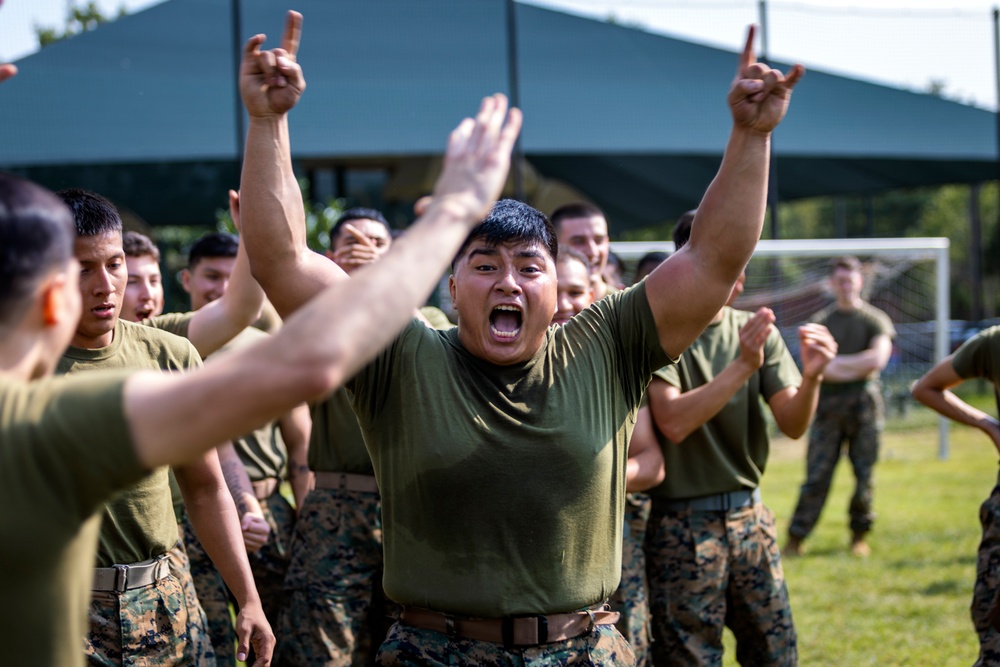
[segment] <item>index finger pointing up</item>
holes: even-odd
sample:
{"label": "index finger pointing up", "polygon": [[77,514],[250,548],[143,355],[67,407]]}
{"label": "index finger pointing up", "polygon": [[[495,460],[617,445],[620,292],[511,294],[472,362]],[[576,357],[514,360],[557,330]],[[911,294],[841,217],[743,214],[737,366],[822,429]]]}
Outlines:
{"label": "index finger pointing up", "polygon": [[756,29],[756,25],[752,24],[748,28],[747,39],[742,53],[739,58],[738,65],[737,76],[741,77],[744,70],[756,60],[755,52],[753,46]]}
{"label": "index finger pointing up", "polygon": [[302,26],[302,15],[296,11],[290,10],[287,15],[286,23],[282,39],[282,48],[292,57],[296,56],[300,41]]}

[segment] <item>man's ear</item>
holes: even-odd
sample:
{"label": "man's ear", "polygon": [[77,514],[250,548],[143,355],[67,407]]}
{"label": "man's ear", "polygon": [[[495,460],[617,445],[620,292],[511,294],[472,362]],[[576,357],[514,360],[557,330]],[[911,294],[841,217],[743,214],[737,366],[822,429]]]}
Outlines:
{"label": "man's ear", "polygon": [[191,271],[185,267],[180,273],[180,277],[182,286],[186,293],[191,294],[191,287],[190,287],[192,276]]}
{"label": "man's ear", "polygon": [[58,273],[50,277],[41,288],[40,296],[43,321],[45,325],[51,327],[59,324],[63,318],[67,316],[65,312],[65,296],[66,274]]}
{"label": "man's ear", "polygon": [[457,292],[455,279],[453,274],[449,276],[449,290],[452,307],[452,309],[457,309],[457,300],[456,296]]}

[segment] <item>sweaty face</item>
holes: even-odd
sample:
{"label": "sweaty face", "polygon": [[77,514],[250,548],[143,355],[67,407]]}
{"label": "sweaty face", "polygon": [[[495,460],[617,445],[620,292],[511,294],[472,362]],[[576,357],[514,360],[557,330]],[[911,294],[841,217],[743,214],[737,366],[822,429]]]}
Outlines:
{"label": "sweaty face", "polygon": [[586,308],[593,302],[593,293],[589,273],[586,266],[579,261],[571,258],[557,262],[558,291],[557,308],[552,324],[561,325]]}
{"label": "sweaty face", "polygon": [[509,365],[529,360],[540,348],[556,306],[556,273],[553,260],[547,249],[535,243],[511,243],[493,247],[475,239],[457,262],[449,282],[453,306],[457,309],[459,339],[468,351],[478,357],[499,365]]}
{"label": "sweaty face", "polygon": [[584,254],[590,262],[593,276],[601,279],[606,268],[610,244],[606,220],[601,215],[582,218],[572,218],[564,219],[560,222],[558,234],[558,242],[560,247],[568,246],[574,248]]}
{"label": "sweaty face", "polygon": [[185,270],[182,275],[182,283],[184,288],[190,296],[192,310],[199,310],[207,304],[222,297],[228,287],[229,279],[236,261],[236,257],[207,257],[199,260],[193,269]]}
{"label": "sweaty face", "polygon": [[127,277],[121,234],[117,231],[97,235],[77,237],[75,244],[75,255],[80,264],[80,291],[82,303],[82,312],[76,334],[72,342],[74,346],[92,349],[105,347],[112,342],[115,325],[120,314]]}
{"label": "sweaty face", "polygon": [[136,257],[126,257],[128,276],[121,315],[126,320],[137,322],[162,313],[164,306],[164,292],[160,267],[154,258],[148,255]]}
{"label": "sweaty face", "polygon": [[853,303],[860,298],[863,283],[863,279],[860,272],[851,270],[846,268],[837,268],[833,273],[830,280],[831,287],[836,297],[838,302],[845,305]]}

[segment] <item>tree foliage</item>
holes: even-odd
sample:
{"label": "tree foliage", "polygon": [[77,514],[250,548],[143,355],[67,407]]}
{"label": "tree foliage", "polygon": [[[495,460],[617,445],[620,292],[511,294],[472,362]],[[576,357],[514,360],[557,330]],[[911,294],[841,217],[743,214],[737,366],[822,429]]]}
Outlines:
{"label": "tree foliage", "polygon": [[57,42],[87,31],[94,30],[101,24],[109,22],[126,15],[127,11],[124,6],[120,6],[117,15],[113,17],[106,16],[93,0],[92,0],[81,6],[71,5],[68,10],[64,26],[58,27],[35,26],[35,32],[38,40],[39,46],[43,48]]}

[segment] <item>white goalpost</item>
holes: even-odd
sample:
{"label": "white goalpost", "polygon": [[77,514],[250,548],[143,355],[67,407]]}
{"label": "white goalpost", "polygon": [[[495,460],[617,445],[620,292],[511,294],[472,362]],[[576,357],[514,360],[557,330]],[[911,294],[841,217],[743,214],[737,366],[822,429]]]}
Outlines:
{"label": "white goalpost", "polygon": [[[813,314],[834,301],[827,285],[831,258],[852,254],[863,262],[865,276],[864,298],[890,315],[897,332],[892,358],[882,375],[887,414],[895,411],[905,414],[909,404],[909,385],[935,363],[946,356],[960,339],[961,332],[951,332],[950,319],[949,239],[945,238],[881,238],[875,239],[761,240],[747,268],[746,290],[734,306],[749,310],[766,305],[774,310],[778,327],[793,354],[797,356],[797,327]],[[652,251],[673,252],[673,242],[612,242],[612,251],[632,267],[645,254]],[[947,459],[949,421],[941,416],[939,420],[939,458]]]}

